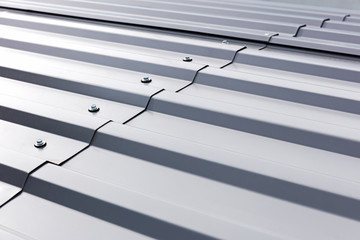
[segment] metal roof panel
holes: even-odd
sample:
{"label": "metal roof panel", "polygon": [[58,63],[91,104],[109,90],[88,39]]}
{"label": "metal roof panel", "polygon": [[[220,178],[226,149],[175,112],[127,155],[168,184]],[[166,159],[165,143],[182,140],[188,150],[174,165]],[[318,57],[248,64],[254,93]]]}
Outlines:
{"label": "metal roof panel", "polygon": [[[0,238],[9,239],[154,239],[355,239],[359,235],[360,205],[359,99],[358,14],[351,10],[321,8],[257,1],[186,0],[179,2],[165,0],[107,1],[89,0],[43,1],[6,0],[0,3],[0,217]],[[36,147],[38,137],[47,143],[42,149]]]}
{"label": "metal roof panel", "polygon": [[[356,11],[314,7],[309,8],[298,5],[275,4],[242,2],[235,2],[227,1],[221,4],[213,1],[187,1],[180,3],[174,3],[170,1],[152,1],[146,4],[142,0],[121,2],[115,1],[77,1],[73,0],[51,1],[36,0],[32,1],[19,1],[7,0],[2,3],[3,7],[17,8],[64,15],[73,15],[86,18],[104,20],[123,23],[176,29],[184,31],[193,31],[224,36],[263,41],[268,39],[263,34],[278,34],[281,38],[286,37],[288,41],[274,41],[278,43],[306,48],[317,49],[334,52],[344,52],[348,54],[360,56],[356,45],[348,45],[349,49],[332,47],[332,43],[328,41],[327,37],[336,38],[337,42],[346,43],[352,38],[351,42],[358,43],[359,37],[356,30],[357,26],[351,27],[345,23],[339,23],[338,30],[340,27],[343,31],[342,35],[328,29],[321,28],[327,20],[344,21],[348,15],[358,17]],[[292,42],[289,36],[297,36],[297,32],[301,29],[313,28],[313,32],[309,37],[299,36],[299,41]],[[234,10],[246,10],[248,14],[234,13]],[[321,42],[321,44],[308,44],[308,41]],[[323,30],[329,31],[333,34],[328,35]],[[219,9],[215,15],[213,9]],[[308,18],[317,18],[314,22]],[[251,13],[248,11],[261,11]]]}

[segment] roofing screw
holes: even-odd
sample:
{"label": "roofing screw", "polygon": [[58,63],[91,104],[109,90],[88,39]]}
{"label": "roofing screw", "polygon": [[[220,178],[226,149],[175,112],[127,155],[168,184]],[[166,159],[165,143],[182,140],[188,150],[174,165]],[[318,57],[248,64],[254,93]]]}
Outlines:
{"label": "roofing screw", "polygon": [[42,148],[46,146],[46,142],[41,139],[37,139],[36,143],[33,145],[37,148]]}
{"label": "roofing screw", "polygon": [[87,110],[90,112],[97,112],[101,109],[95,105],[97,104],[92,104],[90,108]]}
{"label": "roofing screw", "polygon": [[228,40],[224,40],[223,39],[222,44],[229,44],[229,41]]}
{"label": "roofing screw", "polygon": [[266,36],[267,36],[271,35],[268,33],[263,34]]}
{"label": "roofing screw", "polygon": [[187,62],[191,62],[192,60],[193,59],[189,56],[187,56],[183,58],[183,61]]}
{"label": "roofing screw", "polygon": [[145,78],[144,76],[141,80],[142,83],[149,83],[153,80],[149,77],[147,75]]}

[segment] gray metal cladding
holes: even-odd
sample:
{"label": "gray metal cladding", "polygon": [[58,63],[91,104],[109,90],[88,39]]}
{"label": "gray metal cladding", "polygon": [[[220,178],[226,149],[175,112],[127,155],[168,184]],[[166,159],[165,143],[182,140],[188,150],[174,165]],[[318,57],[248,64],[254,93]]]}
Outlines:
{"label": "gray metal cladding", "polygon": [[0,157],[0,187],[0,205],[2,205],[14,196],[20,192],[24,185],[28,174],[37,167],[41,165],[44,161],[37,158],[28,156],[5,148],[1,148]]}
{"label": "gray metal cladding", "polygon": [[[360,234],[360,115],[359,14],[353,11],[264,2],[192,0],[178,2],[161,0],[143,1],[88,0],[46,1],[1,1],[0,23],[0,239],[46,240],[51,239],[329,239],[357,239]],[[45,146],[36,146],[38,139],[47,142]]]}
{"label": "gray metal cladding", "polygon": [[279,34],[270,41],[276,44],[344,53],[358,56],[360,52],[357,44],[360,40],[358,19],[359,15],[356,11],[315,7],[310,8],[283,4],[278,5],[259,2],[240,1],[219,3],[215,1],[165,1],[159,0],[145,1],[141,0],[133,1],[117,1],[113,0],[101,1],[57,0],[47,1],[43,0],[23,1],[6,0],[2,2],[1,7],[14,8],[66,15],[124,23],[175,29],[185,31],[191,31],[266,42],[270,39],[264,34]]}

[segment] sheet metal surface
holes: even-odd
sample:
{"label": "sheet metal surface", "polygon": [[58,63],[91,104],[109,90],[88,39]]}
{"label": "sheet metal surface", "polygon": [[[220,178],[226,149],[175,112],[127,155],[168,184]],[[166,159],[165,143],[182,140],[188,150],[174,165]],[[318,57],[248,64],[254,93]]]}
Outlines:
{"label": "sheet metal surface", "polygon": [[[0,239],[237,239],[357,239],[360,234],[360,124],[360,64],[357,51],[359,47],[357,13],[334,9],[322,9],[283,4],[230,1],[219,3],[215,1],[189,0],[180,2],[164,1],[23,1],[5,0],[2,6],[153,26],[195,31],[199,34],[121,25],[2,9],[0,17]],[[34,143],[39,137],[48,143],[44,148],[35,148]],[[289,41],[285,47],[271,45],[277,41]],[[308,25],[299,30],[296,37],[291,37],[299,24]],[[97,112],[87,111],[93,103],[101,109]],[[140,82],[146,75],[153,80],[148,83]],[[264,42],[243,41],[243,37]],[[308,50],[288,47],[300,45]],[[223,37],[206,35],[201,33],[219,34]],[[311,47],[328,52],[311,51]],[[188,55],[193,61],[182,61]]]}
{"label": "sheet metal surface", "polygon": [[[158,0],[146,1],[141,0],[131,1],[124,1],[108,0],[104,1],[90,0],[34,0],[30,1],[18,0],[4,0],[0,6],[4,7],[22,9],[48,13],[111,21],[115,22],[173,29],[219,35],[223,36],[261,41],[284,45],[350,54],[359,56],[360,52],[358,43],[360,42],[359,23],[349,19],[357,19],[360,15],[357,11],[324,8],[318,7],[307,7],[259,2],[241,1],[227,1],[220,3],[213,1],[204,1],[192,0],[179,2]],[[268,37],[277,34],[272,38]]]}

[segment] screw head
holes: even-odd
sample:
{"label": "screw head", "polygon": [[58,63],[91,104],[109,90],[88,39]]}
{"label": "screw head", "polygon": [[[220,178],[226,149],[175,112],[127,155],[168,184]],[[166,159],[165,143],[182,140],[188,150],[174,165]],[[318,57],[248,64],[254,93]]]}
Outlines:
{"label": "screw head", "polygon": [[149,77],[147,75],[145,78],[144,76],[141,80],[142,83],[149,83],[153,80]]}
{"label": "screw head", "polygon": [[95,105],[97,104],[92,104],[88,110],[90,112],[97,112],[101,109]]}
{"label": "screw head", "polygon": [[42,148],[46,146],[46,142],[41,139],[37,139],[37,140],[34,145],[36,148]]}
{"label": "screw head", "polygon": [[192,60],[193,59],[189,56],[187,56],[183,58],[183,61],[187,62],[191,62]]}
{"label": "screw head", "polygon": [[270,33],[266,33],[263,35],[268,36],[270,35]]}
{"label": "screw head", "polygon": [[228,40],[224,40],[223,39],[222,44],[229,44],[229,41]]}

